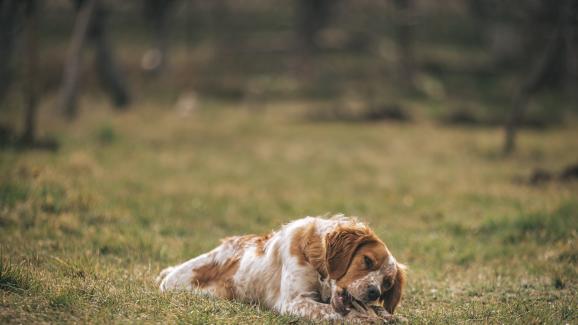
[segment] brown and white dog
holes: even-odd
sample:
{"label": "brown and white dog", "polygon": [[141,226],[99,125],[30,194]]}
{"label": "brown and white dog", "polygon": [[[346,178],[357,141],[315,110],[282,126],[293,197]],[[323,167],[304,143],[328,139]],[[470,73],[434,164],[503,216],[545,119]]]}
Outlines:
{"label": "brown and white dog", "polygon": [[[265,236],[249,235],[225,238],[220,246],[207,253],[201,255],[179,265],[163,269],[158,278],[161,291],[178,290],[187,290],[224,298],[260,304],[284,314],[296,315],[315,320],[342,320],[353,321],[390,320],[401,299],[405,267],[396,261],[386,246],[369,227],[353,218],[338,215],[330,219],[308,217],[291,222],[277,231]],[[373,308],[374,313],[366,313],[352,307],[361,305]]]}

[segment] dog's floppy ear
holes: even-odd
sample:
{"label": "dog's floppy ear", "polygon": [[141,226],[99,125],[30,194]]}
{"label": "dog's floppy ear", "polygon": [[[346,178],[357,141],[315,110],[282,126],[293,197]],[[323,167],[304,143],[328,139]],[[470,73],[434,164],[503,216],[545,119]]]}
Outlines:
{"label": "dog's floppy ear", "polygon": [[374,241],[373,236],[369,229],[362,227],[353,227],[341,226],[326,236],[326,263],[328,274],[331,279],[338,280],[344,276],[358,247],[363,244]]}
{"label": "dog's floppy ear", "polygon": [[382,294],[381,299],[383,302],[383,307],[392,315],[400,302],[402,295],[402,291],[405,283],[406,273],[405,275],[406,266],[397,262],[397,271],[394,284],[390,289],[386,291]]}

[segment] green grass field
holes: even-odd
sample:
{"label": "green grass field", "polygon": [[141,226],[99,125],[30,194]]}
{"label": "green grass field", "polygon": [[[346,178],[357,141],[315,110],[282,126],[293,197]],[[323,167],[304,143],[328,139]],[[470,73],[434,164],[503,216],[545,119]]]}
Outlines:
{"label": "green grass field", "polygon": [[536,167],[558,170],[578,160],[578,133],[575,123],[557,129],[521,132],[519,152],[507,159],[500,156],[502,130],[495,128],[447,128],[425,119],[410,123],[365,123],[313,122],[303,118],[306,107],[301,103],[272,104],[257,113],[225,103],[203,102],[200,110],[184,118],[169,108],[152,103],[135,106],[131,112],[115,115],[103,102],[93,101],[78,121],[68,124],[46,112],[40,121],[44,133],[56,135],[61,144],[59,152],[0,150],[0,323],[83,322],[252,323],[288,323],[302,320],[280,316],[263,308],[185,294],[160,294],[153,280],[161,269],[211,249],[226,235],[267,232],[295,218],[341,212],[367,220],[398,258],[409,266],[409,281],[399,313],[413,323],[549,323],[553,324],[578,323],[578,183],[553,183],[533,187],[520,181]]}

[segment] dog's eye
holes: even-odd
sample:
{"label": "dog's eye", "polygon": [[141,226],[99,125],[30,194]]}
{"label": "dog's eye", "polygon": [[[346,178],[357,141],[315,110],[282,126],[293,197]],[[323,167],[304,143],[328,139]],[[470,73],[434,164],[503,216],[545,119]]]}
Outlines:
{"label": "dog's eye", "polygon": [[384,279],[383,284],[383,286],[385,290],[389,290],[392,286],[393,288],[393,280],[389,279]]}
{"label": "dog's eye", "polygon": [[364,261],[366,268],[370,269],[373,268],[374,264],[372,260],[369,257],[365,256],[364,257]]}

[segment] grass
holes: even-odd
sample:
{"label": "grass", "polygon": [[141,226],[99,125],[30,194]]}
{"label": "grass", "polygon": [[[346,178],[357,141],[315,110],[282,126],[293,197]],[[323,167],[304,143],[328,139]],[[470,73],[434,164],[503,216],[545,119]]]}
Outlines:
{"label": "grass", "polygon": [[534,187],[515,181],[537,167],[559,169],[578,160],[576,125],[555,129],[521,132],[519,153],[508,159],[500,157],[501,130],[490,128],[446,128],[421,119],[414,123],[314,123],[303,118],[309,106],[300,102],[269,104],[257,113],[220,102],[201,102],[199,110],[184,118],[161,103],[144,103],[130,112],[114,115],[96,98],[83,105],[91,107],[75,122],[67,125],[45,109],[41,120],[42,132],[56,135],[61,143],[59,152],[2,150],[0,154],[0,323],[82,322],[255,323],[288,323],[302,320],[277,315],[263,308],[182,293],[160,294],[153,281],[159,270],[211,249],[222,236],[246,233],[263,233],[301,216],[341,212],[367,219],[400,261],[410,265],[408,287],[399,312],[413,323],[577,323],[578,186],[577,182]]}

